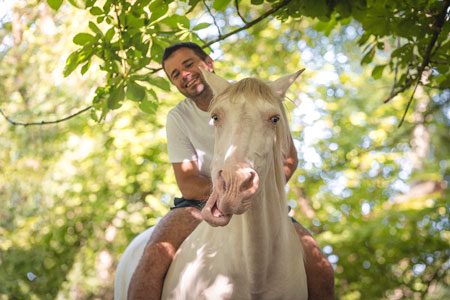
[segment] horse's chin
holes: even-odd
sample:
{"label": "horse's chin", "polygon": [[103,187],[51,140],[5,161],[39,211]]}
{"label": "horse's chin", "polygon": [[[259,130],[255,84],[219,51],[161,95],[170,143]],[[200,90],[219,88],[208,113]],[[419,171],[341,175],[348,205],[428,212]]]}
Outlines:
{"label": "horse's chin", "polygon": [[226,214],[219,210],[219,196],[215,190],[214,190],[207,202],[205,206],[202,210],[201,213],[203,220],[210,224],[210,225],[215,227],[218,226],[225,226],[231,221],[232,214]]}

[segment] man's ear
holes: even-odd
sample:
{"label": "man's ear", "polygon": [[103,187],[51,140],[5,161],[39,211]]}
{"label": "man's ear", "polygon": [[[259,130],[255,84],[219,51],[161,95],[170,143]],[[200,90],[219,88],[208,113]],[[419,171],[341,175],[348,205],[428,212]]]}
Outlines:
{"label": "man's ear", "polygon": [[217,75],[208,71],[201,67],[199,68],[203,76],[203,77],[212,90],[214,95],[218,95],[222,92],[229,86],[231,85],[228,81]]}
{"label": "man's ear", "polygon": [[209,56],[207,56],[204,61],[206,64],[208,68],[207,67],[207,71],[212,72],[210,73],[214,73],[214,63],[213,59]]}
{"label": "man's ear", "polygon": [[300,75],[305,69],[304,68],[294,73],[280,78],[274,81],[269,83],[269,85],[276,94],[282,98],[284,98],[286,93],[286,92],[290,86]]}

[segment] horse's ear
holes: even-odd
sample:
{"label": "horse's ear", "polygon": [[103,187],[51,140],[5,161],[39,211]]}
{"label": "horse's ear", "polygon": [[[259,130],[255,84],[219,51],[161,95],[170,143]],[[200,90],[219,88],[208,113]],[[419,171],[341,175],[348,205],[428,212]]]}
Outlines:
{"label": "horse's ear", "polygon": [[286,92],[290,86],[300,75],[305,69],[304,68],[292,74],[284,76],[274,81],[269,83],[269,85],[275,93],[279,96],[284,99]]}
{"label": "horse's ear", "polygon": [[219,76],[204,69],[200,67],[201,68],[199,68],[202,73],[205,80],[211,88],[213,91],[213,95],[218,95],[222,92],[229,86],[231,85],[228,81]]}

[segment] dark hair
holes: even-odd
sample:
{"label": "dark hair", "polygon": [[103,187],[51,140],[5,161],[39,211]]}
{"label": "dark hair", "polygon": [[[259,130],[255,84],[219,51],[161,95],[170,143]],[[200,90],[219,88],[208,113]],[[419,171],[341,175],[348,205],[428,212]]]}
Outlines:
{"label": "dark hair", "polygon": [[208,56],[208,54],[198,45],[194,43],[190,42],[179,42],[181,43],[177,43],[170,46],[165,49],[162,58],[162,65],[164,69],[164,64],[165,60],[169,58],[174,52],[181,48],[188,48],[193,50],[197,55],[199,57],[203,60],[205,60]]}

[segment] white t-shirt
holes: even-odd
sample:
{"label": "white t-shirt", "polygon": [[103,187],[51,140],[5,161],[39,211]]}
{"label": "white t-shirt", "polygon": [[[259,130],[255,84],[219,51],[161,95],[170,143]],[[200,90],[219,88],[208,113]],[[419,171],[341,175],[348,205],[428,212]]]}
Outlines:
{"label": "white t-shirt", "polygon": [[199,174],[211,178],[210,171],[211,162],[214,150],[214,127],[210,121],[211,120],[210,113],[199,109],[193,100],[187,98],[179,103],[168,113],[167,118],[166,126],[167,142],[169,159],[170,163],[177,163],[185,161],[198,161]]}

